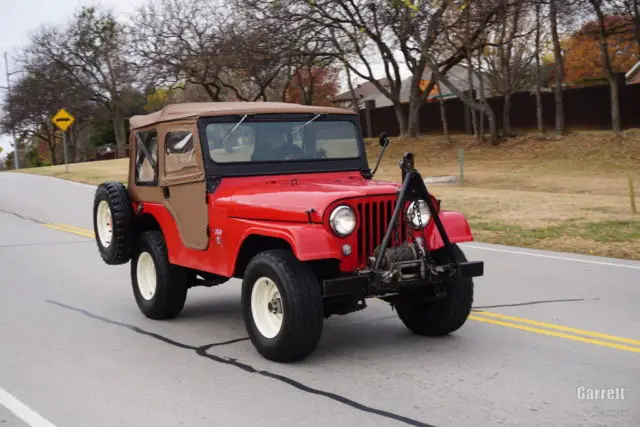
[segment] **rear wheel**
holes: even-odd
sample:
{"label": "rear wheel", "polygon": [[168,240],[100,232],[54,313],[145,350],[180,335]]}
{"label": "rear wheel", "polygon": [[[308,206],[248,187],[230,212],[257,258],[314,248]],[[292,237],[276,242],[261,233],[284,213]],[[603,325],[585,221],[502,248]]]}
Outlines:
{"label": "rear wheel", "polygon": [[242,286],[242,301],[244,322],[252,343],[260,354],[267,359],[279,362],[292,362],[304,359],[314,351],[321,336],[323,324],[323,305],[320,286],[312,269],[300,261],[290,252],[282,250],[270,250],[259,254],[252,259],[247,267]]}
{"label": "rear wheel", "polygon": [[[421,302],[405,300],[396,305],[398,316],[407,328],[416,334],[426,336],[441,336],[449,334],[457,330],[465,323],[472,308],[474,287],[473,280],[469,278],[461,278],[446,284],[446,297],[440,300],[428,302]],[[458,245],[452,245],[456,258],[462,262],[467,260],[463,252]],[[433,254],[437,262],[447,262],[446,254],[441,252]]]}
{"label": "rear wheel", "polygon": [[166,319],[176,317],[183,309],[188,289],[188,279],[186,271],[181,267],[170,264],[164,239],[160,231],[148,231],[140,234],[131,263],[131,276],[134,295],[138,306],[145,316],[154,319]]}

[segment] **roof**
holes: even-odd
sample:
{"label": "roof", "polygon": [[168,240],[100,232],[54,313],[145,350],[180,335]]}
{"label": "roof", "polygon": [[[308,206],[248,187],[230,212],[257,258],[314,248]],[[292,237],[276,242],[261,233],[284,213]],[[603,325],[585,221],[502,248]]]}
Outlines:
{"label": "roof", "polygon": [[[354,87],[354,91],[357,97],[362,98],[373,94],[379,91],[373,82],[367,81]],[[346,91],[341,93],[334,98],[334,102],[347,101],[351,101],[352,99],[351,90]],[[384,86],[389,87],[388,78],[382,78],[377,80],[377,82]]]}
{"label": "roof", "polygon": [[320,113],[337,114],[356,114],[352,110],[330,107],[313,106],[281,102],[200,102],[169,104],[159,111],[144,115],[135,115],[130,118],[131,129],[145,127],[156,123],[189,118],[195,118],[203,116],[214,116],[244,114],[287,113],[301,113],[316,114]]}
{"label": "roof", "polygon": [[[377,108],[393,105],[393,102],[383,94],[379,90],[372,82],[366,82],[353,89],[359,98],[358,102],[374,101]],[[458,89],[464,91],[468,90],[469,86],[468,81],[468,69],[466,65],[462,64],[456,64],[446,74],[452,84]],[[484,87],[486,98],[491,96],[492,86],[488,79],[488,74],[474,69],[473,74],[474,88],[479,91],[479,80],[481,75],[485,82]],[[401,80],[400,93],[400,102],[405,103],[409,102],[413,77],[410,75]],[[346,91],[337,96],[333,102],[338,102],[351,101],[352,99],[350,92]],[[447,98],[457,96],[447,87],[442,84],[439,90],[443,97]],[[425,66],[421,79],[428,81],[432,79],[432,72],[429,68]],[[390,86],[387,78],[378,79],[379,83],[388,88]],[[437,99],[441,97],[440,95],[429,94],[428,99]]]}
{"label": "roof", "polygon": [[638,61],[625,75],[626,79],[629,79],[633,77],[636,73],[640,71],[640,61]]}

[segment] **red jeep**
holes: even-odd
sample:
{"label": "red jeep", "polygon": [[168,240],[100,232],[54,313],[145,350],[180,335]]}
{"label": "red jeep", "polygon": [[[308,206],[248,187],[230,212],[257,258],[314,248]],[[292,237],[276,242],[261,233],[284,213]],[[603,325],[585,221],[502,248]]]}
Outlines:
{"label": "red jeep", "polygon": [[93,214],[96,240],[101,257],[109,266],[131,261],[132,288],[139,308],[150,319],[164,319],[178,316],[184,305],[188,288],[195,286],[216,286],[232,278],[242,279],[241,301],[245,325],[253,345],[264,358],[287,363],[305,358],[318,346],[324,319],[335,314],[347,314],[366,307],[366,298],[375,297],[390,303],[408,329],[419,335],[434,336],[451,333],[464,325],[473,303],[473,277],[483,275],[483,262],[468,262],[457,243],[474,240],[467,222],[461,213],[441,210],[439,201],[429,193],[408,152],[400,163],[401,185],[372,179],[390,139],[384,134],[379,138],[382,148],[373,172],[369,167],[357,115],[352,110],[269,102],[175,103],[156,113],[131,117],[129,185],[105,181],[96,190]]}

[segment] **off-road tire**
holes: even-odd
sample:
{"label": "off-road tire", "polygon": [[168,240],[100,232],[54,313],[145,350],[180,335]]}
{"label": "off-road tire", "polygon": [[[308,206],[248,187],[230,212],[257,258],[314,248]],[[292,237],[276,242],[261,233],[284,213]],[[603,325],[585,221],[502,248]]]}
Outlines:
{"label": "off-road tire", "polygon": [[[442,336],[447,335],[459,329],[466,321],[471,310],[473,302],[474,285],[472,278],[463,278],[446,284],[447,294],[444,299],[433,302],[416,303],[411,301],[398,304],[396,308],[399,317],[406,327],[415,334],[425,336]],[[456,258],[462,262],[468,260],[458,245],[452,245]],[[437,262],[447,262],[446,254],[440,252],[433,255]]]}
{"label": "off-road tire", "polygon": [[[136,243],[131,263],[131,279],[133,291],[137,305],[141,311],[146,317],[157,320],[174,318],[179,315],[184,306],[188,290],[188,280],[187,271],[182,267],[170,264],[164,238],[160,231],[147,231],[140,234]],[[144,299],[140,289],[137,273],[138,262],[143,253],[150,254],[155,270],[155,277],[156,281],[155,292],[150,299]]]}
{"label": "off-road tire", "polygon": [[[104,262],[109,265],[117,265],[124,264],[131,259],[133,236],[132,232],[134,216],[130,199],[127,190],[123,184],[119,182],[104,182],[99,185],[94,196],[93,217],[94,233],[99,252]],[[98,208],[102,202],[106,202],[111,213],[112,237],[109,246],[103,245],[99,236],[98,225]]]}
{"label": "off-road tire", "polygon": [[[268,250],[257,255],[248,263],[243,279],[241,297],[245,327],[256,350],[266,359],[283,363],[288,363],[303,360],[315,350],[320,339],[323,327],[323,302],[320,285],[311,267],[298,260],[291,252],[284,250]],[[282,324],[276,337],[268,338],[261,334],[253,317],[251,304],[252,292],[257,280],[262,277],[267,277],[275,283],[281,298],[283,307]]]}

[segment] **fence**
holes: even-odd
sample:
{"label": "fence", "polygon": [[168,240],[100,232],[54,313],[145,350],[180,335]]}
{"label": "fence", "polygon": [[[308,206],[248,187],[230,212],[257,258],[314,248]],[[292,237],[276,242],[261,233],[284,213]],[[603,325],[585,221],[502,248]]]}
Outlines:
{"label": "fence", "polygon": [[[610,96],[608,84],[578,88],[567,88],[563,90],[565,125],[567,129],[582,130],[611,130]],[[511,112],[510,117],[512,129],[516,131],[532,130],[537,128],[535,93],[521,92],[511,95]],[[391,135],[399,135],[399,128],[395,112],[392,106],[360,111],[363,132],[368,137],[374,137],[384,131]],[[623,129],[640,128],[640,84],[629,85],[619,82],[621,125]],[[453,133],[471,133],[471,118],[469,110],[458,98],[444,100],[449,131]],[[428,102],[419,111],[420,133],[436,133],[443,132],[439,102]],[[549,130],[555,129],[555,106],[554,93],[545,91],[542,95],[543,115],[544,127]],[[498,129],[502,129],[502,119],[504,98],[500,96],[487,99],[494,112]],[[403,112],[408,113],[408,104],[402,104]],[[367,120],[367,116],[371,117],[370,128]]]}

